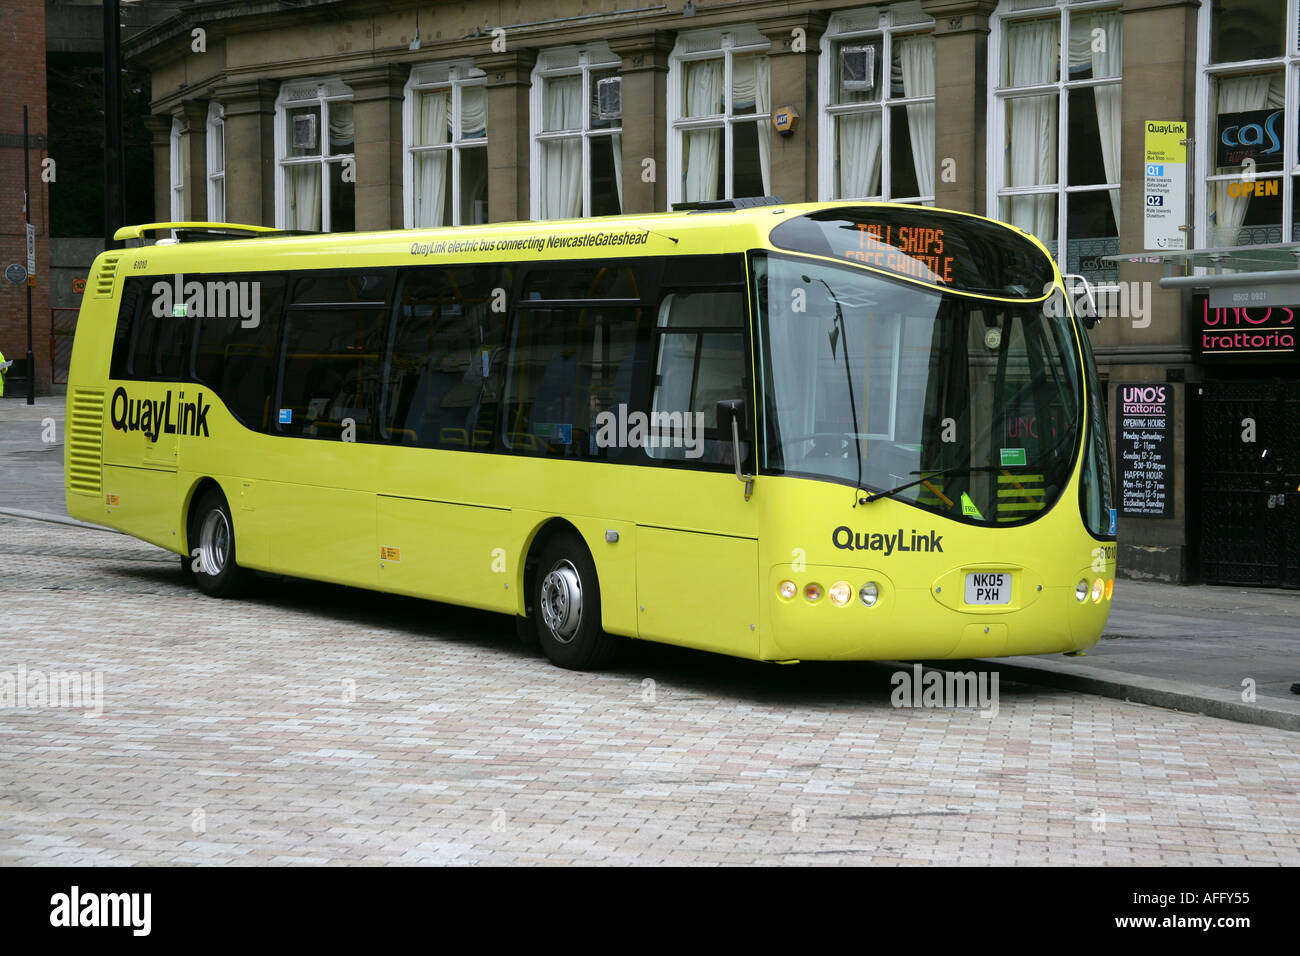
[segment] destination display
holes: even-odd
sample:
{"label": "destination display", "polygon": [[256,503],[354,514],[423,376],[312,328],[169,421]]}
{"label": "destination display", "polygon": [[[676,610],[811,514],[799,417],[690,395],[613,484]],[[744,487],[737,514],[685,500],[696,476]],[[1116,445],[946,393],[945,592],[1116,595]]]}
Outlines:
{"label": "destination display", "polygon": [[1294,362],[1300,358],[1296,345],[1296,320],[1300,312],[1300,305],[1236,307],[1215,307],[1204,293],[1192,297],[1190,320],[1197,354],[1205,362],[1253,361],[1258,362]]}
{"label": "destination display", "polygon": [[1040,299],[1047,295],[1053,280],[1050,259],[1025,236],[1006,227],[989,222],[944,217],[932,211],[878,210],[869,205],[825,210],[790,219],[773,229],[770,241],[779,248],[830,257],[939,287],[1016,299]]}
{"label": "destination display", "polygon": [[1173,387],[1165,383],[1153,384],[1120,384],[1117,391],[1116,424],[1118,467],[1119,512],[1126,516],[1173,518],[1172,474],[1174,462],[1173,431]]}

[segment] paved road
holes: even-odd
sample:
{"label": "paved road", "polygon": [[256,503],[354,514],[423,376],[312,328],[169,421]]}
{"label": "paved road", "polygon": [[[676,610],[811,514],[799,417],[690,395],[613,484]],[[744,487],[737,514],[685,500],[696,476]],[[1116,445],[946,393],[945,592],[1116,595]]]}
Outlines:
{"label": "paved road", "polygon": [[47,706],[0,709],[0,864],[201,863],[915,863],[1298,864],[1300,856],[1300,735],[1066,692],[1003,684],[995,718],[969,710],[892,708],[889,668],[873,664],[774,666],[642,644],[609,674],[579,674],[556,669],[513,643],[509,622],[494,616],[307,582],[269,582],[249,601],[216,602],[182,587],[174,558],[132,538],[0,516],[0,672],[100,671],[103,714]]}

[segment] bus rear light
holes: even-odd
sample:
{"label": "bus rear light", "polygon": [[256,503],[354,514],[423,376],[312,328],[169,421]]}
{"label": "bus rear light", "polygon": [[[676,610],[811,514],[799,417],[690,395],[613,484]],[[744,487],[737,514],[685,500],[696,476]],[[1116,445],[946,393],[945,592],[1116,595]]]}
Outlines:
{"label": "bus rear light", "polygon": [[833,584],[829,590],[830,601],[836,606],[842,607],[847,605],[851,601],[853,592],[850,582],[845,581],[840,581]]}
{"label": "bus rear light", "polygon": [[873,607],[878,599],[878,585],[874,582],[868,582],[863,585],[859,591],[859,597],[863,605],[867,607]]}
{"label": "bus rear light", "polygon": [[814,603],[820,600],[823,594],[823,589],[818,583],[810,583],[804,587],[804,596],[810,602]]}
{"label": "bus rear light", "polygon": [[1075,593],[1076,599],[1081,603],[1085,601],[1088,595],[1089,587],[1086,580],[1080,580],[1076,586]]}
{"label": "bus rear light", "polygon": [[788,600],[794,598],[797,592],[797,588],[794,582],[790,580],[784,580],[779,583],[778,592],[781,598]]}

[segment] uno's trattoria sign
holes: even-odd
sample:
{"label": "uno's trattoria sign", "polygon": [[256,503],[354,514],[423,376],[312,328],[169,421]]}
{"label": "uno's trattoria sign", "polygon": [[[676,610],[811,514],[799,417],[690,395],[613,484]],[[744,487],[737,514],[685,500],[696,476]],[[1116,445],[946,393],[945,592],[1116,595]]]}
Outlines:
{"label": "uno's trattoria sign", "polygon": [[1296,321],[1300,305],[1244,308],[1232,307],[1217,308],[1210,305],[1208,296],[1198,295],[1193,298],[1191,319],[1197,353],[1206,361],[1226,361],[1248,359],[1261,362],[1293,361],[1300,357],[1296,347],[1297,334]]}

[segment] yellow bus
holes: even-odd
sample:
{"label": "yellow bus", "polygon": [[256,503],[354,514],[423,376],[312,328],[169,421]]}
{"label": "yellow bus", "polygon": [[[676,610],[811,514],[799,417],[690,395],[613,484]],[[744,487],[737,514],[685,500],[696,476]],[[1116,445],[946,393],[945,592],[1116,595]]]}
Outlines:
{"label": "yellow bus", "polygon": [[1105,416],[1086,333],[1071,313],[1061,276],[1043,245],[1018,229],[968,214],[894,204],[787,204],[769,199],[709,202],[664,214],[355,234],[299,235],[221,223],[166,223],[123,228],[118,238],[145,242],[96,258],[76,334],[67,396],[66,495],[69,513],[170,549],[207,595],[235,596],[253,571],[315,579],[507,613],[555,664],[576,669],[607,665],[624,639],[652,640],[765,661],[957,658],[1082,651],[1100,639],[1113,587],[1116,524]]}

